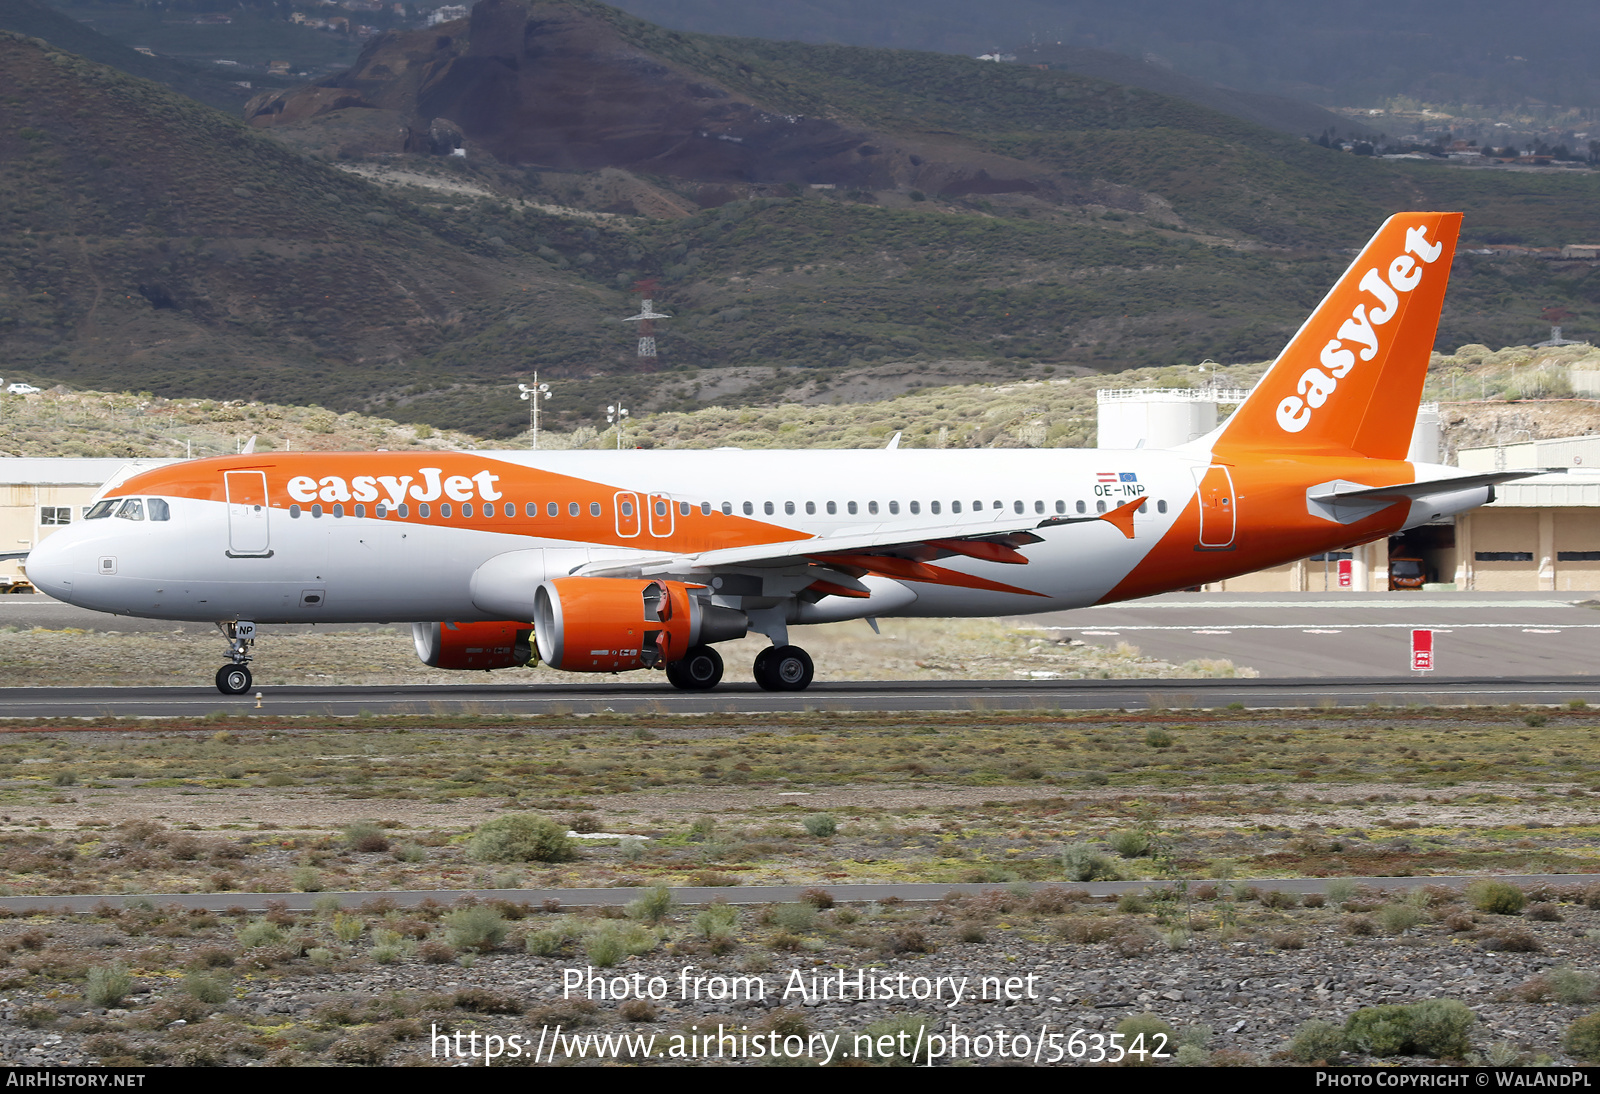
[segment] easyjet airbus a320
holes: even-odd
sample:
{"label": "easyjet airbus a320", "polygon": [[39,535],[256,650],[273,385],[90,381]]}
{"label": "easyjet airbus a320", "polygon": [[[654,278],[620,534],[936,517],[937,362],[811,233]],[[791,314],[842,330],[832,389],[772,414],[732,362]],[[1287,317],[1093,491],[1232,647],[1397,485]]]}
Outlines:
{"label": "easyjet airbus a320", "polygon": [[487,670],[534,663],[590,673],[660,667],[679,689],[714,688],[724,671],[714,644],[758,632],[772,642],[754,661],[754,678],[766,690],[803,690],[813,680],[811,658],[789,639],[791,626],[870,617],[1023,614],[1098,604],[1184,588],[1368,541],[1484,503],[1511,473],[1462,476],[1457,469],[1405,461],[1460,225],[1460,214],[1411,212],[1387,220],[1230,420],[1209,436],[1171,450],[641,451],[293,454],[204,459],[144,472],[110,487],[79,522],[52,535],[28,556],[27,576],[52,597],[99,611],[150,618],[217,622],[229,639],[228,663],[215,676],[223,693],[247,691],[257,623],[413,621],[418,656],[430,666]]}

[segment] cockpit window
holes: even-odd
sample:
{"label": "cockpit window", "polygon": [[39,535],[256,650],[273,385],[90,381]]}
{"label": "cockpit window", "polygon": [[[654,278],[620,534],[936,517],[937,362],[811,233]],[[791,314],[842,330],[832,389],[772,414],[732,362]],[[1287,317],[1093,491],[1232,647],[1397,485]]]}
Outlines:
{"label": "cockpit window", "polygon": [[106,518],[110,516],[122,499],[109,499],[96,502],[85,511],[84,519],[89,520]]}
{"label": "cockpit window", "polygon": [[125,500],[115,515],[121,519],[141,521],[145,519],[144,514],[144,505],[141,499],[135,498]]}
{"label": "cockpit window", "polygon": [[170,517],[170,507],[164,499],[156,498],[149,498],[147,502],[149,519],[153,521],[168,521]]}

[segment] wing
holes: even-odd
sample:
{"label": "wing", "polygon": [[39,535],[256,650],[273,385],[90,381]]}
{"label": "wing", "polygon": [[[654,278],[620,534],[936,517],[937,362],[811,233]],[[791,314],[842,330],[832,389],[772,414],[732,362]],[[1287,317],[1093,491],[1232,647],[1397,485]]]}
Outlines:
{"label": "wing", "polygon": [[[971,522],[924,527],[914,531],[870,532],[712,550],[691,555],[662,555],[620,562],[600,562],[577,569],[575,575],[605,577],[662,577],[705,584],[713,575],[744,574],[764,580],[762,592],[742,591],[737,595],[791,595],[808,587],[818,594],[865,598],[871,591],[859,578],[871,575],[911,581],[1041,596],[1033,591],[935,565],[937,561],[958,557],[1010,565],[1027,565],[1028,558],[1020,549],[1043,541],[1040,530],[1072,524],[1106,521],[1131,539],[1133,512],[1145,499],[1134,499],[1102,515],[1027,519],[975,527]],[[768,586],[789,586],[789,593]]]}

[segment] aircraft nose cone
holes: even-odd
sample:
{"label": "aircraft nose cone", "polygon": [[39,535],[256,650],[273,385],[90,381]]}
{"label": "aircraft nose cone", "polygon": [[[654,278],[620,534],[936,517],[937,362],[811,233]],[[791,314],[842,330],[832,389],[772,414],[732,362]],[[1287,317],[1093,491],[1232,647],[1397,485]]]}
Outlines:
{"label": "aircraft nose cone", "polygon": [[28,580],[39,590],[56,599],[70,603],[73,583],[73,569],[71,563],[72,550],[66,541],[70,537],[58,532],[33,548],[27,557],[23,567]]}

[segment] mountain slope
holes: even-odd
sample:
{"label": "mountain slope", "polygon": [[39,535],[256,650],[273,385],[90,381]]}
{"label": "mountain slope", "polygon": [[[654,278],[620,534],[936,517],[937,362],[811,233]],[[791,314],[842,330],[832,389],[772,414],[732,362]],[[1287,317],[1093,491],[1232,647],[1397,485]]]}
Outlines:
{"label": "mountain slope", "polygon": [[43,40],[60,49],[140,78],[151,80],[209,105],[232,112],[240,109],[251,92],[234,83],[192,66],[166,58],[152,57],[101,34],[38,0],[0,0],[0,29]]}

